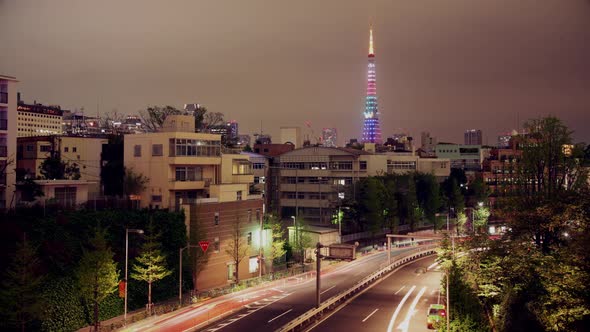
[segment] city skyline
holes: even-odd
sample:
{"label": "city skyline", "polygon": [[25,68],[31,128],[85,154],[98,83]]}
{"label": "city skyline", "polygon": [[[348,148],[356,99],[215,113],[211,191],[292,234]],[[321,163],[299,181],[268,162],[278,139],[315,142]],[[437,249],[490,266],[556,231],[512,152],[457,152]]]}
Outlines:
{"label": "city skyline", "polygon": [[466,0],[445,7],[432,0],[424,4],[375,2],[369,4],[350,2],[271,4],[256,2],[227,4],[213,3],[201,4],[182,2],[173,6],[152,2],[128,2],[115,6],[114,2],[71,4],[67,1],[37,2],[0,2],[0,38],[4,45],[0,58],[0,73],[17,76],[24,100],[59,105],[66,109],[83,108],[91,115],[96,114],[97,103],[101,114],[117,109],[123,114],[134,114],[150,105],[171,105],[180,108],[186,102],[199,102],[212,111],[224,113],[227,120],[238,120],[242,132],[253,133],[262,130],[278,139],[280,126],[300,126],[307,135],[305,122],[310,120],[317,133],[323,127],[338,128],[340,145],[349,138],[361,139],[366,73],[366,29],[371,21],[379,33],[380,115],[383,139],[402,130],[417,138],[424,129],[443,141],[461,142],[464,129],[482,128],[484,143],[493,144],[498,133],[512,131],[529,119],[551,114],[559,117],[574,130],[575,141],[590,141],[590,97],[587,92],[590,85],[590,46],[584,42],[590,38],[590,4],[584,0],[545,4],[532,1],[487,0],[473,4]]}

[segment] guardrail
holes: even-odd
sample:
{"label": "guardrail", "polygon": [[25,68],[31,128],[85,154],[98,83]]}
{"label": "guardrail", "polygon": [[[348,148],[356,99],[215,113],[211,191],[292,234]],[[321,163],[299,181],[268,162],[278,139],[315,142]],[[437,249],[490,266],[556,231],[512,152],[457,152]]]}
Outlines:
{"label": "guardrail", "polygon": [[435,244],[424,248],[416,248],[416,250],[412,252],[408,252],[402,257],[396,257],[396,260],[389,265],[360,280],[356,285],[330,298],[322,303],[320,307],[311,309],[306,312],[277,330],[277,332],[298,331],[302,329],[312,322],[317,316],[321,316],[324,312],[332,309],[339,305],[340,302],[349,298],[373,282],[394,269],[410,261],[435,253]]}

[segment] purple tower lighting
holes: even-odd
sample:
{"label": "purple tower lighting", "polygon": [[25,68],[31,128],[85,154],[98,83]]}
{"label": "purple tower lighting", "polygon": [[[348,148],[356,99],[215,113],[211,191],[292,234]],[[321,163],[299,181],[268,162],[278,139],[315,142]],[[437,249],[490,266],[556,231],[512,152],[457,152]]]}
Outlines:
{"label": "purple tower lighting", "polygon": [[372,28],[370,28],[369,55],[368,53],[368,73],[366,97],[365,105],[362,143],[375,143],[380,144],[382,143],[381,132],[379,117],[378,105],[376,89],[375,58],[373,46],[373,35]]}

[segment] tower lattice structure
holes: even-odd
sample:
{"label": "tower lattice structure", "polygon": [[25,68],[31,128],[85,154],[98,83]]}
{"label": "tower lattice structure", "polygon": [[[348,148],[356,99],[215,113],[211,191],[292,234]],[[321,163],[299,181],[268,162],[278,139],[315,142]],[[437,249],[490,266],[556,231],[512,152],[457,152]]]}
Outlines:
{"label": "tower lattice structure", "polygon": [[364,120],[362,143],[375,143],[380,144],[382,143],[380,122],[379,119],[378,103],[376,89],[375,58],[373,43],[373,31],[371,27],[370,31],[369,42],[368,67],[367,86],[365,103]]}

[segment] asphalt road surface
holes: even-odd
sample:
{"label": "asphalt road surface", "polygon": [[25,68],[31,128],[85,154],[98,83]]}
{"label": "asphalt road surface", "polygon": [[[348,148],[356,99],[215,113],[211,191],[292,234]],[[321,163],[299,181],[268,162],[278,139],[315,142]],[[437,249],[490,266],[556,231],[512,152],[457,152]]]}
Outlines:
{"label": "asphalt road surface", "polygon": [[442,275],[434,261],[436,256],[429,256],[406,265],[354,299],[344,307],[315,326],[312,331],[352,331],[411,332],[434,331],[428,329],[426,324],[427,314],[428,305],[445,302],[440,297],[440,283]]}

